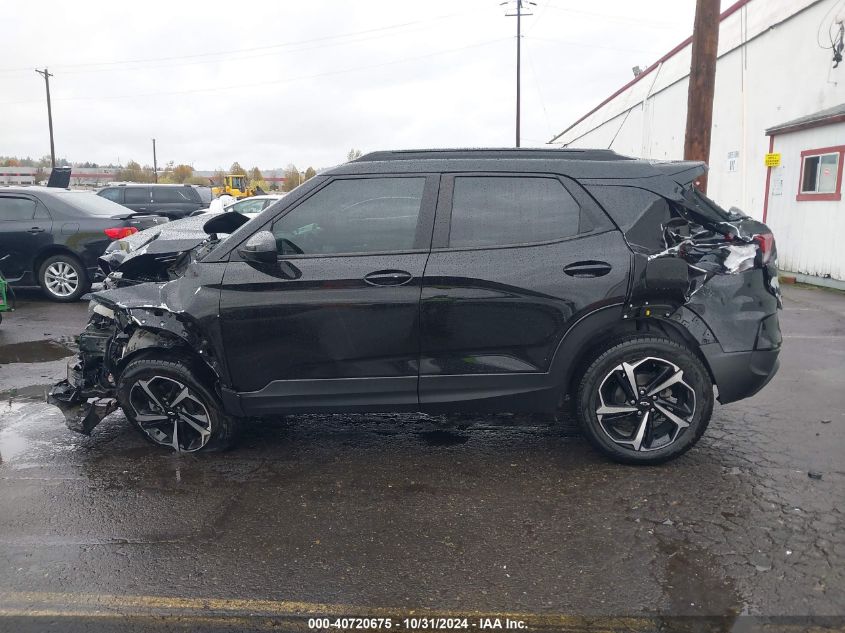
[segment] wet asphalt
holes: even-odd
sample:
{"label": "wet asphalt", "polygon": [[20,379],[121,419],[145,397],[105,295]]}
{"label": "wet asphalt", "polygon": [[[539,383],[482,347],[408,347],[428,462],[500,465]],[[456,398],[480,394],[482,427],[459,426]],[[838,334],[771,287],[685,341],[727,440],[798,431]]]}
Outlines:
{"label": "wet asphalt", "polygon": [[89,630],[101,626],[203,630],[239,622],[240,630],[263,624],[307,630],[308,614],[511,614],[536,626],[575,627],[573,616],[597,617],[610,628],[636,629],[636,621],[612,618],[669,616],[845,616],[845,293],[787,286],[781,323],[785,338],[780,372],[765,390],[750,400],[716,408],[709,429],[697,447],[676,462],[657,467],[629,467],[606,462],[581,438],[557,424],[531,416],[431,417],[416,415],[299,416],[251,425],[236,450],[218,454],[179,456],[148,444],[117,411],[85,438],[66,429],[60,412],[42,400],[48,385],[64,376],[66,358],[87,318],[86,302],[63,306],[43,301],[36,292],[19,292],[18,310],[4,315],[0,335],[0,630]]}

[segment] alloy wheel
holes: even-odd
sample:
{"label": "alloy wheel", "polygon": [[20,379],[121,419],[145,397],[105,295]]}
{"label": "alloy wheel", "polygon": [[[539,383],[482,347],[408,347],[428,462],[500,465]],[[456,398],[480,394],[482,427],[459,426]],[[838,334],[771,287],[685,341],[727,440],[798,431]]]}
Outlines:
{"label": "alloy wheel", "polygon": [[200,398],[191,391],[189,387],[170,377],[154,376],[148,379],[139,379],[132,386],[129,393],[129,403],[133,410],[135,419],[143,431],[156,443],[173,448],[176,452],[194,452],[204,447],[210,439],[212,430],[211,416]]}
{"label": "alloy wheel", "polygon": [[45,282],[49,291],[53,294],[60,297],[67,297],[73,294],[78,289],[80,281],[78,271],[70,264],[63,261],[57,261],[50,264],[46,269],[44,274]]}
{"label": "alloy wheel", "polygon": [[695,391],[686,381],[683,370],[670,361],[655,357],[647,357],[635,362],[623,362],[612,369],[601,382],[598,391],[598,406],[596,413],[599,424],[603,431],[614,443],[633,451],[654,451],[671,445],[691,423],[694,417],[696,404]]}

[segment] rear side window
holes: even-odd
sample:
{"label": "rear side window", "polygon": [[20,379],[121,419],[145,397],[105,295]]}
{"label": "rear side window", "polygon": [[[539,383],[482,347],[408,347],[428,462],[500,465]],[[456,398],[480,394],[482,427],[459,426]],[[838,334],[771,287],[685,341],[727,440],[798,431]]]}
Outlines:
{"label": "rear side window", "polygon": [[153,187],[153,202],[158,203],[194,203],[199,202],[199,196],[192,187]]}
{"label": "rear side window", "polygon": [[416,231],[425,181],[424,177],[398,177],[337,180],[332,182],[275,222],[272,227],[280,254],[341,254],[413,250],[415,242]]}
{"label": "rear side window", "polygon": [[35,201],[27,198],[5,197],[0,197],[0,221],[31,220],[34,216],[36,205]]}
{"label": "rear side window", "polygon": [[124,192],[124,202],[127,204],[131,204],[150,203],[150,190],[146,187],[127,187]]}
{"label": "rear side window", "polygon": [[97,193],[98,195],[114,202],[121,202],[121,189],[114,187],[111,188],[104,189]]}
{"label": "rear side window", "polygon": [[549,177],[460,176],[455,178],[449,243],[450,247],[475,247],[498,246],[547,241],[574,236],[579,233],[580,206],[558,179]]}
{"label": "rear side window", "polygon": [[195,186],[194,189],[198,195],[201,202],[207,204],[211,202],[213,198],[213,195],[210,187],[204,186]]}

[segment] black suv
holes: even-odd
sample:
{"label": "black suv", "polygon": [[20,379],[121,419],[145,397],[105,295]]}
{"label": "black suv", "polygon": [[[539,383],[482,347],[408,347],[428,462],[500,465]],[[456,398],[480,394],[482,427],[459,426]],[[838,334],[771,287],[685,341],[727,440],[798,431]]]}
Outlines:
{"label": "black suv", "polygon": [[96,193],[101,196],[135,211],[162,215],[174,220],[188,216],[198,210],[208,207],[211,200],[206,203],[203,199],[209,188],[203,188],[201,193],[196,186],[190,185],[168,184],[120,184],[103,188]]}
{"label": "black suv", "polygon": [[51,391],[72,429],[88,433],[118,402],[129,419],[153,442],[187,452],[228,445],[244,419],[287,413],[381,411],[574,411],[591,443],[613,459],[632,463],[658,463],[682,454],[702,436],[712,413],[715,386],[722,404],[753,396],[775,374],[781,342],[777,312],[780,303],[774,241],[768,227],[734,210],[725,212],[691,185],[706,169],[701,163],[635,161],[604,150],[435,150],[372,153],[314,178],[248,222],[238,214],[221,214],[205,224],[210,239],[179,257],[170,269],[171,281],[138,285],[94,294],[93,317],[80,339],[80,355],[69,365],[69,377]]}
{"label": "black suv", "polygon": [[94,275],[98,270],[97,261],[111,242],[167,221],[162,217],[135,213],[89,192],[45,187],[0,187],[0,270],[10,283],[22,286],[40,285],[49,299],[65,302],[75,301],[88,290]]}

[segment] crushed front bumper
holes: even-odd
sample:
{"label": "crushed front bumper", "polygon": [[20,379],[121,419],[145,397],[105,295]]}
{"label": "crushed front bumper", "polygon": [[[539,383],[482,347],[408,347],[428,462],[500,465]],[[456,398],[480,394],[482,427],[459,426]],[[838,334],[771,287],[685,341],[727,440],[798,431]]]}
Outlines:
{"label": "crushed front bumper", "polygon": [[113,380],[108,370],[106,361],[116,333],[116,323],[95,313],[84,331],[78,337],[80,353],[69,360],[67,368],[67,378],[54,385],[48,396],[48,402],[58,407],[64,415],[66,424],[71,430],[88,435],[99,422],[118,407]]}
{"label": "crushed front bumper", "polygon": [[54,385],[48,396],[48,402],[58,407],[62,412],[65,418],[65,424],[69,429],[82,434],[89,435],[93,429],[108,415],[118,408],[118,403],[115,397],[102,397],[88,398],[83,395],[80,388],[71,384],[70,380],[64,380]]}

